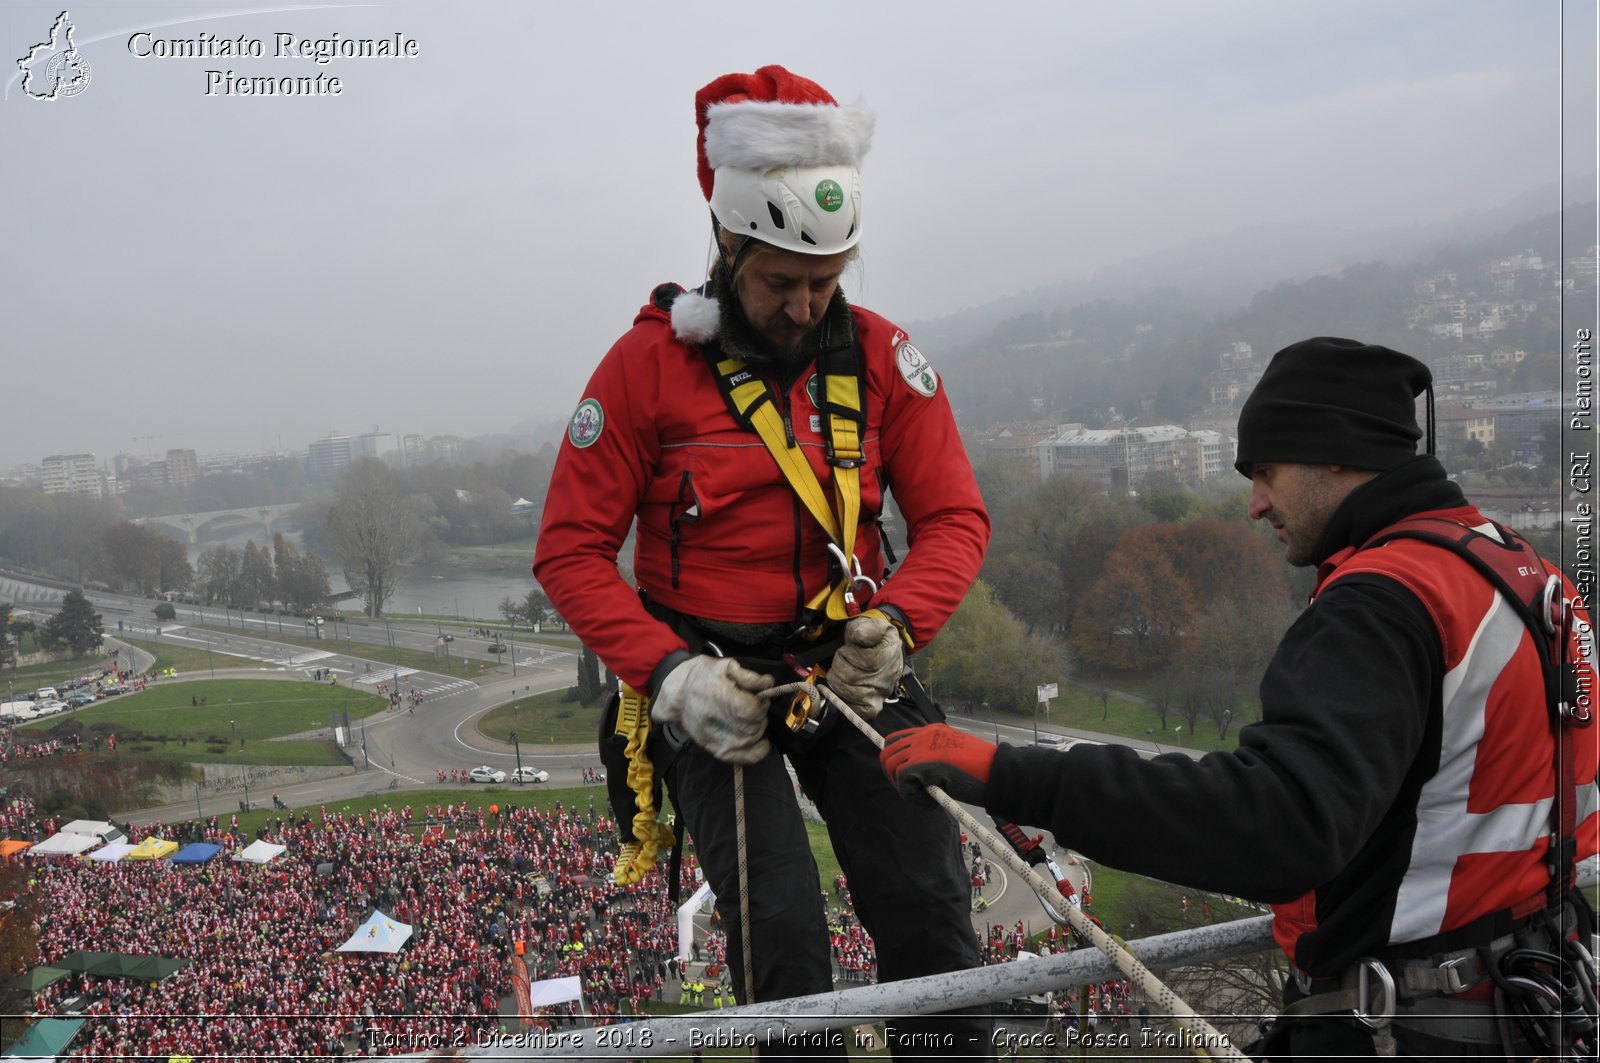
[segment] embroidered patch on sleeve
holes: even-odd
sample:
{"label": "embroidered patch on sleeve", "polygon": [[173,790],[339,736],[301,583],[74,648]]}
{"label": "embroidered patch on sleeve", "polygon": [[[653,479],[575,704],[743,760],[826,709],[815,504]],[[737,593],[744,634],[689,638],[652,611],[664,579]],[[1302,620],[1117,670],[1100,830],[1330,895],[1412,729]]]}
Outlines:
{"label": "embroidered patch on sleeve", "polygon": [[599,402],[592,398],[581,401],[570,420],[567,437],[576,448],[586,448],[598,440],[604,427],[604,412]]}
{"label": "embroidered patch on sleeve", "polygon": [[938,383],[938,377],[924,356],[909,340],[904,340],[896,348],[896,365],[900,374],[909,387],[919,395],[930,398],[936,394]]}

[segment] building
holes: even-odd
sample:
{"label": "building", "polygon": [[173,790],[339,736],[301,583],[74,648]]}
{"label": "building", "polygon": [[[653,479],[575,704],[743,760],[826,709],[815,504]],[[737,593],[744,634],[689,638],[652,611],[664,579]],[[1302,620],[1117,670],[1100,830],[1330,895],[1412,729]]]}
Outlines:
{"label": "building", "polygon": [[329,478],[337,475],[352,462],[354,450],[351,437],[331,434],[329,436],[315,440],[308,446],[307,467],[307,475],[313,478]]}
{"label": "building", "polygon": [[379,432],[375,426],[373,432],[360,435],[355,439],[354,454],[357,459],[370,457],[392,462],[400,458],[402,451],[394,434]]}
{"label": "building", "polygon": [[168,449],[165,460],[165,484],[168,488],[179,491],[187,491],[199,479],[200,473],[196,452],[191,449]]}
{"label": "building", "polygon": [[1110,429],[1089,429],[1080,424],[1067,424],[1048,432],[1019,434],[1004,430],[980,445],[983,453],[1023,463],[1045,480],[1054,475],[1070,475],[1096,480],[1116,489],[1135,493],[1154,476],[1180,483],[1193,483],[1232,472],[1238,444],[1234,438],[1212,430],[1193,431],[1172,425]]}
{"label": "building", "polygon": [[105,493],[104,477],[99,471],[93,454],[71,454],[46,456],[41,463],[42,490],[47,494],[67,494],[91,497],[103,497]]}

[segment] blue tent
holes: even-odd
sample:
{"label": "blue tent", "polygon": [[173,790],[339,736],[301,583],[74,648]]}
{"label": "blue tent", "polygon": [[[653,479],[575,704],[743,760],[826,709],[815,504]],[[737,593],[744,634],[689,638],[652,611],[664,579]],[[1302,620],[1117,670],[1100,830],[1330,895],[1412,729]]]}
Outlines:
{"label": "blue tent", "polygon": [[171,858],[173,864],[198,864],[203,863],[217,856],[222,847],[213,843],[196,842],[186,846]]}

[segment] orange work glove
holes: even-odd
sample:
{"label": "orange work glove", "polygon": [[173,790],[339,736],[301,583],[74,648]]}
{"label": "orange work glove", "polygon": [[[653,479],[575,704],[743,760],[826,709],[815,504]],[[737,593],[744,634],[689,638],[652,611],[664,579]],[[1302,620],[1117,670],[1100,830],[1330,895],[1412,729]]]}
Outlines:
{"label": "orange work glove", "polygon": [[954,799],[962,803],[982,805],[997,747],[992,743],[940,723],[890,733],[880,754],[880,762],[889,778],[904,796],[929,800],[923,792],[928,785],[937,785]]}

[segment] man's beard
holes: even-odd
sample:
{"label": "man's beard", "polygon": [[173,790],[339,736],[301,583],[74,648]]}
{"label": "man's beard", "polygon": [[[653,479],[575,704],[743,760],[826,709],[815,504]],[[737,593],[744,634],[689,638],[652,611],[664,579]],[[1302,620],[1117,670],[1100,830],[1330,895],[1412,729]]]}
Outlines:
{"label": "man's beard", "polygon": [[736,294],[729,292],[720,299],[721,337],[724,350],[750,365],[775,370],[784,378],[791,378],[815,359],[820,349],[819,340],[827,315],[796,336],[791,344],[778,344],[755,327],[746,314]]}

